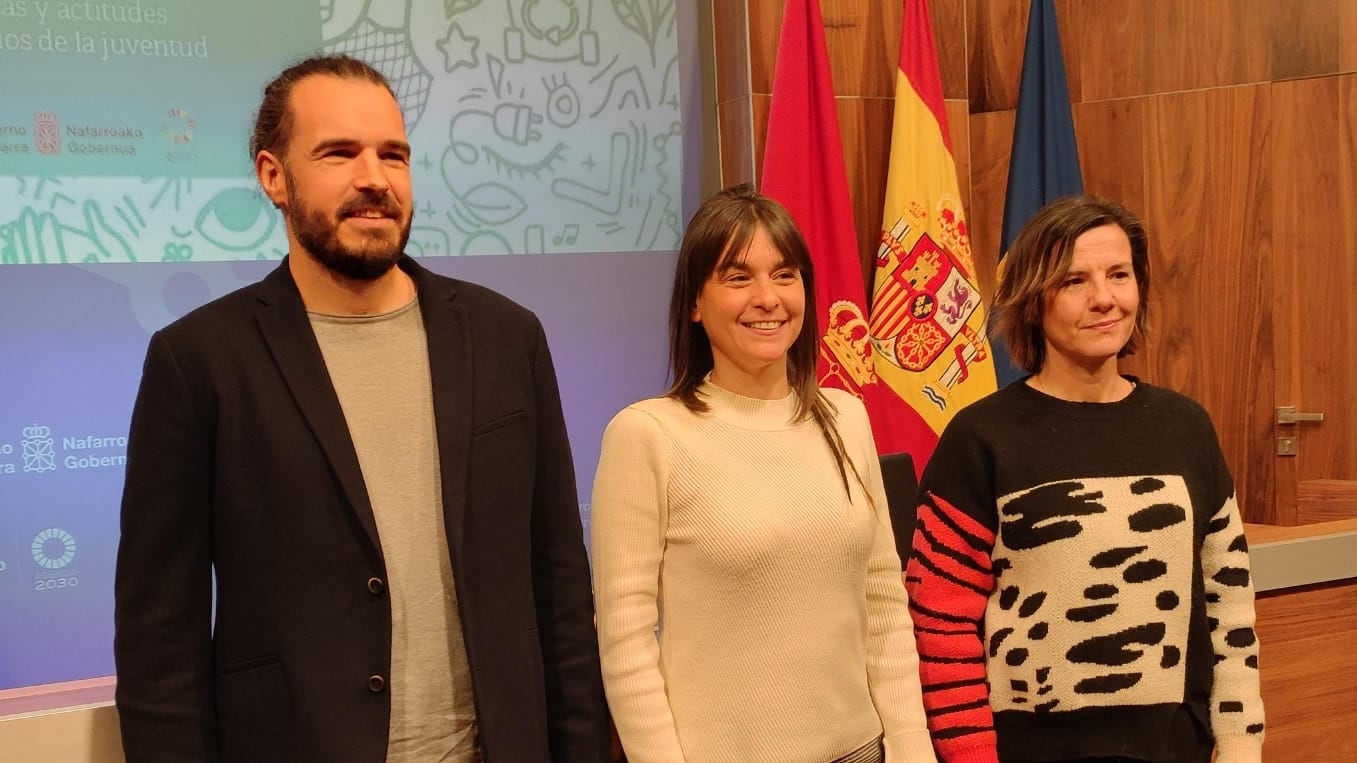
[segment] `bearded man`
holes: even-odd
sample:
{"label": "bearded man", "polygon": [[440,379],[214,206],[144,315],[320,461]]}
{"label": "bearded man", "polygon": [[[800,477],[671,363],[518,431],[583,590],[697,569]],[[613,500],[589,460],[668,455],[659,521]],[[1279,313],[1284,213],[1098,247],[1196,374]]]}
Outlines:
{"label": "bearded man", "polygon": [[553,366],[541,325],[532,313],[486,288],[432,274],[403,253],[412,220],[410,157],[402,111],[386,79],[369,65],[341,55],[300,61],[266,86],[250,146],[262,190],[285,217],[290,253],[267,278],[191,312],[151,337],[131,425],[115,588],[116,701],[128,763],[175,761],[366,763],[604,761],[609,745],[590,586],[570,454]]}

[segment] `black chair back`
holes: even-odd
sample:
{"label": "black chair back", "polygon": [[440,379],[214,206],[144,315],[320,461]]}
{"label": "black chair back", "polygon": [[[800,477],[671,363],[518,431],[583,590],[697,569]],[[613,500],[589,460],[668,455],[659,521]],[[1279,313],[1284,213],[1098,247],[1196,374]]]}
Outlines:
{"label": "black chair back", "polygon": [[912,458],[908,453],[882,455],[879,460],[897,551],[903,565],[907,564],[912,545],[918,501],[918,485]]}

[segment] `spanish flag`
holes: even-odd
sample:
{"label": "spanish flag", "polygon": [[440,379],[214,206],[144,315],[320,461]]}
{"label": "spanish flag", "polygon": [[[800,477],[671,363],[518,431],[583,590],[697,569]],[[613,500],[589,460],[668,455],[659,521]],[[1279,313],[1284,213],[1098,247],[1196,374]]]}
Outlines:
{"label": "spanish flag", "polygon": [[996,374],[986,333],[987,317],[976,278],[948,129],[933,33],[926,0],[905,0],[891,147],[880,247],[876,257],[870,328],[877,377],[910,406],[926,426],[917,429],[908,447],[920,472],[932,453],[942,430],[956,411],[996,389]]}

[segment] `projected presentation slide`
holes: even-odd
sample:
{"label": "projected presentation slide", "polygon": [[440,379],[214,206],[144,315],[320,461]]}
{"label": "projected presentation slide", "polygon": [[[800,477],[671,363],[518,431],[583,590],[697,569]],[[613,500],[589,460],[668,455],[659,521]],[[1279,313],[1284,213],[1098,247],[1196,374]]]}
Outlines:
{"label": "projected presentation slide", "polygon": [[6,73],[6,97],[0,100],[0,159],[5,169],[0,203],[0,264],[278,259],[285,253],[280,221],[254,186],[246,139],[262,85],[288,61],[319,49],[352,54],[376,65],[393,81],[416,153],[412,170],[419,207],[411,247],[419,255],[673,250],[680,234],[679,90],[674,0],[323,0],[239,0],[235,2],[0,0],[0,64]]}
{"label": "projected presentation slide", "polygon": [[412,142],[415,215],[408,251],[435,270],[500,289],[540,314],[552,344],[576,455],[582,502],[587,500],[600,434],[609,416],[629,401],[660,392],[664,377],[664,302],[683,223],[683,154],[678,0],[0,0],[0,68],[6,84],[0,103],[0,407],[0,689],[112,675],[112,581],[128,422],[149,335],[190,310],[262,277],[287,253],[283,220],[257,188],[246,144],[263,85],[290,62],[319,51],[347,53],[370,62],[391,79]]}

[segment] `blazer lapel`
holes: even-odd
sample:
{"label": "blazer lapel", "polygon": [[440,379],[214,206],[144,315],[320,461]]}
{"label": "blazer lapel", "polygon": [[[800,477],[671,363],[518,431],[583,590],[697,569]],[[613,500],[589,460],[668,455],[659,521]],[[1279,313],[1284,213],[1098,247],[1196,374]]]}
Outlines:
{"label": "blazer lapel", "polygon": [[472,428],[474,356],[471,351],[470,320],[463,306],[457,302],[455,289],[450,281],[437,277],[407,257],[402,260],[401,266],[416,282],[428,343],[432,394],[439,454],[445,527],[455,579],[460,579],[470,442]]}
{"label": "blazer lapel", "polygon": [[308,321],[300,295],[292,279],[286,260],[261,282],[259,297],[262,304],[256,315],[264,338],[285,382],[332,468],[344,495],[380,559],[380,544],[375,521],[357,457],[342,409],[325,365],[324,359]]}

